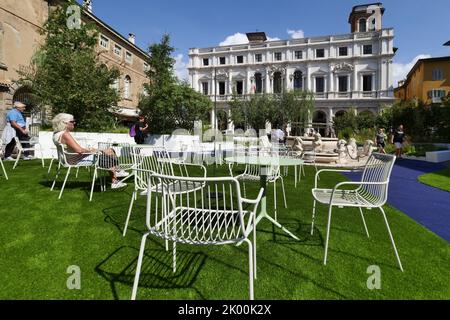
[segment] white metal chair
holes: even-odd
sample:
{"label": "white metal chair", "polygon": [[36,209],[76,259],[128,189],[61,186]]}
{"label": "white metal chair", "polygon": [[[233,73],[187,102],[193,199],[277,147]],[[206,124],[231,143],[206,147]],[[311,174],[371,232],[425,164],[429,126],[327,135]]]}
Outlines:
{"label": "white metal chair", "polygon": [[72,169],[85,168],[93,167],[95,164],[95,158],[91,161],[86,159],[75,162],[71,162],[69,159],[78,157],[83,156],[89,156],[96,157],[96,155],[90,153],[86,154],[71,153],[66,151],[64,145],[59,143],[56,145],[57,151],[59,164],[51,189],[53,191],[62,168],[67,168],[67,171],[58,199],[61,199],[63,194],[66,183]]}
{"label": "white metal chair", "polygon": [[0,138],[0,164],[2,168],[3,173],[6,179],[7,180],[8,180],[8,176],[2,160],[2,157],[4,156],[3,143],[3,142]]}
{"label": "white metal chair", "polygon": [[[367,236],[370,237],[364,216],[363,209],[379,208],[383,216],[392,244],[400,268],[403,272],[403,268],[396,247],[383,206],[387,202],[389,180],[395,160],[395,156],[376,153],[373,153],[369,158],[366,164],[363,172],[361,182],[348,181],[339,183],[332,189],[322,189],[318,188],[318,177],[323,172],[353,172],[349,170],[340,170],[324,169],[317,172],[315,179],[315,188],[311,190],[314,198],[311,232],[313,236],[315,219],[316,201],[329,206],[324,259],[324,263],[326,266],[328,250],[331,221],[333,207],[343,208],[344,207],[358,207],[360,211],[361,216]],[[345,190],[341,188],[344,186],[353,186],[358,187],[351,190]]]}
{"label": "white metal chair", "polygon": [[[133,149],[131,145],[127,143],[122,143],[100,142],[98,145],[98,150],[99,154],[95,163],[90,195],[90,201],[92,201],[96,178],[99,177],[101,189],[102,192],[106,191],[106,176],[104,175],[100,176],[100,173],[104,173],[113,171],[119,172],[128,170],[132,170],[133,166],[134,166]],[[122,182],[132,177],[131,173],[127,176],[120,181]],[[108,154],[108,152],[112,152],[112,154]]]}
{"label": "white metal chair", "polygon": [[[261,178],[261,166],[257,165],[252,165],[248,164],[246,165],[243,173],[236,176],[233,175],[233,168],[234,164],[230,163],[229,168],[230,175],[239,181],[243,181],[243,189],[244,197],[246,197],[246,181],[259,182]],[[277,181],[281,181],[283,195],[284,205],[287,209],[287,203],[283,177],[282,177],[281,173],[280,166],[276,165],[273,165],[268,168],[267,177],[267,183],[273,183],[274,189],[274,210],[275,220],[277,220],[277,190],[276,185]]]}
{"label": "white metal chair", "polygon": [[[148,231],[142,238],[132,293],[132,300],[136,299],[137,292],[147,237],[151,235],[173,242],[173,271],[176,272],[176,251],[177,243],[200,246],[211,245],[236,245],[244,242],[248,243],[249,266],[249,290],[250,300],[254,299],[253,281],[256,277],[256,211],[263,194],[262,188],[255,200],[246,199],[241,196],[239,182],[235,179],[230,177],[214,178],[193,178],[168,176],[153,174],[149,176],[149,186],[147,194],[146,222]],[[154,201],[155,197],[160,199],[161,205]],[[249,208],[244,209],[244,204],[250,204]],[[248,239],[253,231],[253,240]],[[219,202],[219,192],[222,196]],[[184,192],[187,188],[190,192]]]}
{"label": "white metal chair", "polygon": [[[174,176],[175,172],[173,167],[174,163],[172,162],[169,154],[166,149],[157,147],[149,148],[135,146],[133,149],[134,163],[133,170],[135,189],[132,196],[123,233],[123,236],[127,236],[126,235],[134,204],[138,195],[146,196],[149,186],[149,178],[152,173]],[[195,167],[199,168],[201,172],[201,176],[205,178],[207,174],[206,168],[202,165],[183,163],[183,167]],[[178,192],[189,192],[193,186],[188,183],[183,185],[186,189],[184,190],[178,190]],[[161,192],[161,188],[153,185],[154,189],[153,192]],[[185,174],[180,167],[180,174],[181,178],[184,174],[188,175],[188,170],[185,170]]]}
{"label": "white metal chair", "polygon": [[[30,151],[34,152],[35,155],[37,151],[37,147],[38,147],[41,157],[42,166],[44,169],[45,165],[44,158],[43,156],[42,147],[39,141],[39,137],[40,125],[36,124],[33,124],[29,126],[29,132],[30,140],[28,141],[20,141],[17,136],[14,138],[16,142],[16,147],[18,151],[17,157],[15,163],[13,167],[13,170],[15,170],[17,166],[22,155],[26,152],[30,152]],[[21,143],[27,144],[30,146],[25,148],[24,148]]]}

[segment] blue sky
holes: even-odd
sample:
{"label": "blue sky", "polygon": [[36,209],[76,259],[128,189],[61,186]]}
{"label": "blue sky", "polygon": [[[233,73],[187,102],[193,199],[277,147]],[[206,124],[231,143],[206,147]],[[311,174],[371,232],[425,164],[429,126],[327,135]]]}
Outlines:
{"label": "blue sky", "polygon": [[[130,32],[136,34],[136,44],[146,50],[148,45],[159,41],[164,33],[170,33],[172,44],[176,49],[175,56],[177,60],[176,71],[181,76],[186,74],[185,66],[188,61],[188,49],[194,47],[208,47],[218,45],[226,40],[236,40],[236,37],[227,38],[236,34],[263,30],[270,38],[289,39],[293,35],[309,37],[349,33],[348,15],[354,5],[370,3],[372,1],[338,0],[316,0],[312,1],[300,0],[190,0],[130,0],[126,1],[110,0],[93,0],[93,13],[126,37]],[[407,73],[419,57],[450,56],[450,47],[444,47],[442,44],[450,40],[450,0],[387,0],[381,1],[386,9],[383,19],[383,27],[393,27],[396,33],[395,44],[399,49],[395,58],[395,79],[400,79]]]}

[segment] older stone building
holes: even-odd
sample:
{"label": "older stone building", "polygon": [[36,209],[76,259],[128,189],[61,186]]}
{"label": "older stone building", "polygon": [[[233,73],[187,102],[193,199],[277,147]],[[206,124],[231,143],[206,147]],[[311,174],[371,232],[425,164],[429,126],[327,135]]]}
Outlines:
{"label": "older stone building", "polygon": [[[24,100],[30,106],[39,102],[26,88],[19,88],[15,82],[18,78],[18,70],[26,70],[30,65],[31,60],[43,39],[40,31],[47,20],[50,11],[65,0],[0,0],[0,132],[4,126],[6,113],[12,106],[14,100]],[[129,119],[136,117],[139,98],[143,91],[143,85],[147,80],[145,71],[148,67],[146,61],[148,57],[147,53],[135,45],[135,38],[132,33],[126,38],[104,22],[92,12],[92,1],[84,1],[84,5],[87,9],[82,11],[82,22],[95,22],[100,32],[97,49],[100,53],[100,59],[108,67],[117,67],[120,71],[121,75],[114,86],[121,92],[122,99],[117,106],[112,106],[114,111],[120,118]]]}

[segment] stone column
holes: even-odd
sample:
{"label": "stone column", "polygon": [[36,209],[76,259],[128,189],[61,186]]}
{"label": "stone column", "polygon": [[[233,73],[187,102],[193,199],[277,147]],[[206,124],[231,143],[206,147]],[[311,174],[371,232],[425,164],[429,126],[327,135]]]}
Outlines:
{"label": "stone column", "polygon": [[269,75],[269,70],[267,67],[265,70],[265,93],[272,93],[272,91],[270,87],[271,87],[271,81]]}
{"label": "stone column", "polygon": [[353,93],[353,98],[359,98],[359,94],[356,92],[359,90],[358,83],[359,79],[358,78],[357,68],[355,64],[353,72],[353,85],[352,89]]}
{"label": "stone column", "polygon": [[329,72],[328,74],[329,84],[327,87],[328,90],[327,90],[329,98],[335,97],[334,96],[334,91],[338,91],[334,89],[334,80],[335,80],[331,65],[329,65]]}

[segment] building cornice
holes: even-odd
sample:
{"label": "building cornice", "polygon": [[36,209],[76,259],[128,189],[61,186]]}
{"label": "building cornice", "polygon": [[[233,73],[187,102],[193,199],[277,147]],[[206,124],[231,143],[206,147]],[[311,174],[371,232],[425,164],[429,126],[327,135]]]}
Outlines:
{"label": "building cornice", "polygon": [[253,51],[285,48],[289,48],[301,46],[317,46],[326,44],[363,42],[365,41],[377,39],[390,39],[395,37],[391,31],[395,30],[392,28],[385,28],[379,31],[363,33],[354,33],[333,35],[305,38],[299,39],[283,40],[267,41],[262,44],[243,44],[228,46],[221,46],[201,48],[190,48],[189,56],[202,55],[212,55],[232,53]]}

